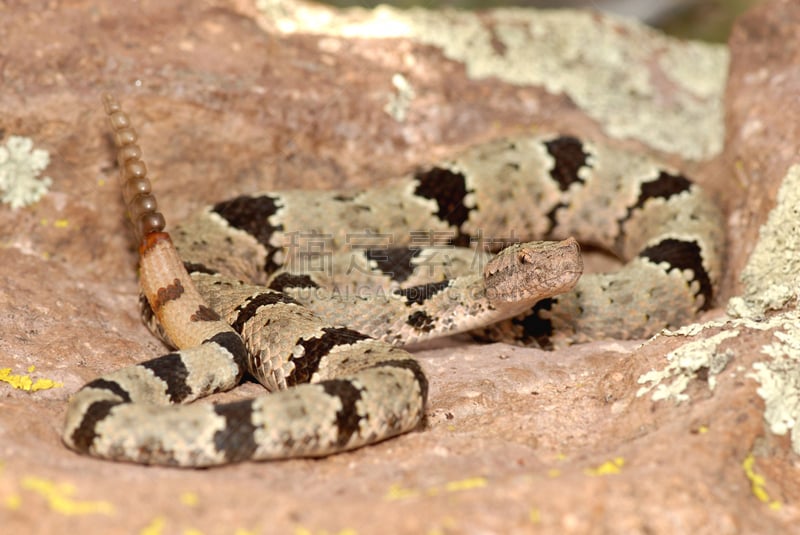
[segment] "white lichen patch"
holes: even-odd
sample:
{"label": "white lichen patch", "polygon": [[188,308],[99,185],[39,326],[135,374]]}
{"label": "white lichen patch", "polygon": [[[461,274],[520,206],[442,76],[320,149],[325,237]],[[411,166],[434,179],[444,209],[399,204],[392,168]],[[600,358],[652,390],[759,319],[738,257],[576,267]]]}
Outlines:
{"label": "white lichen patch", "polygon": [[734,318],[724,317],[720,319],[710,320],[703,323],[694,323],[686,325],[674,330],[664,329],[651,338],[652,341],[660,336],[672,336],[691,337],[696,336],[709,329],[724,329],[728,330],[738,328],[764,331],[774,329],[783,324],[783,316],[762,317],[754,318],[750,317],[746,318]]}
{"label": "white lichen patch", "polygon": [[[255,0],[269,27],[288,33],[299,32],[361,38],[405,38],[440,48],[446,57],[464,64],[468,75],[474,79],[496,78],[511,84],[541,86],[553,93],[568,95],[574,103],[603,125],[610,136],[635,138],[657,149],[680,154],[686,158],[704,159],[721,152],[724,134],[722,98],[729,59],[727,47],[672,39],[635,21],[571,10],[546,11],[517,8],[495,9],[480,17],[473,13],[449,10],[433,11],[421,9],[401,10],[385,6],[367,10],[357,8],[340,10],[289,0]],[[663,83],[675,87],[664,97]]]}
{"label": "white lichen patch", "polygon": [[772,342],[762,347],[762,352],[772,358],[753,364],[753,372],[747,375],[760,383],[757,392],[764,400],[765,404],[764,418],[771,432],[780,435],[790,432],[792,447],[795,452],[800,455],[800,428],[796,425],[800,416],[800,315],[796,310],[782,315],[783,323],[782,329],[774,331]]}
{"label": "white lichen patch", "polygon": [[0,145],[0,202],[6,203],[15,209],[35,203],[46,193],[52,182],[51,178],[46,176],[39,179],[39,175],[49,164],[50,159],[47,151],[40,149],[33,149],[33,142],[30,138],[15,136],[11,136],[4,145]]}
{"label": "white lichen patch", "polygon": [[715,326],[722,326],[727,322],[718,320],[705,323],[693,323],[682,326],[675,330],[664,329],[651,338],[655,339],[660,336],[677,336],[692,337],[699,334],[708,328]]}
{"label": "white lichen patch", "polygon": [[653,401],[672,399],[676,402],[689,401],[689,396],[684,392],[691,381],[697,378],[700,369],[706,369],[708,386],[712,391],[716,388],[717,375],[723,371],[734,354],[730,350],[719,352],[718,347],[724,340],[738,336],[739,330],[727,330],[709,337],[689,342],[671,352],[667,356],[668,364],[663,370],[654,370],[641,375],[637,382],[645,385],[637,391],[636,396],[640,397],[655,389],[651,397]]}
{"label": "white lichen patch", "polygon": [[[800,279],[800,211],[800,165],[794,165],[788,171],[777,194],[776,205],[761,228],[758,241],[740,277],[744,287],[743,296],[730,299],[727,310],[729,315],[739,317],[732,321],[749,329],[774,329],[771,342],[762,348],[762,353],[769,358],[754,363],[748,376],[760,383],[757,392],[765,402],[764,420],[771,432],[782,435],[790,432],[793,451],[800,455],[800,432],[796,424],[800,418],[800,312],[796,309],[785,310],[790,301],[797,298]],[[778,314],[766,315],[769,310],[781,310]]]}
{"label": "white lichen patch", "polygon": [[394,119],[399,122],[404,122],[407,116],[408,110],[412,102],[416,95],[413,88],[409,82],[402,74],[397,73],[392,76],[392,84],[397,92],[390,94],[389,100],[384,107],[384,111],[390,115]]}
{"label": "white lichen patch", "polygon": [[800,164],[791,166],[784,178],[777,195],[776,206],[770,213],[766,222],[759,231],[759,239],[740,277],[744,290],[742,297],[730,299],[727,312],[734,317],[755,318],[762,316],[767,310],[781,310],[791,299],[796,298],[800,281]]}

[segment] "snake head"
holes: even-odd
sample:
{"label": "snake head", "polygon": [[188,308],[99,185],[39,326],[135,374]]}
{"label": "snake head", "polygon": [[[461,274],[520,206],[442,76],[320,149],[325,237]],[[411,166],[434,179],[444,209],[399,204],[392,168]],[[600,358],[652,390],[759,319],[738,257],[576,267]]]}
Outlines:
{"label": "snake head", "polygon": [[583,273],[583,263],[578,242],[572,237],[562,241],[543,241],[513,244],[499,252],[484,268],[484,279],[487,295],[493,302],[508,302],[529,301],[533,302],[565,292],[573,288]]}

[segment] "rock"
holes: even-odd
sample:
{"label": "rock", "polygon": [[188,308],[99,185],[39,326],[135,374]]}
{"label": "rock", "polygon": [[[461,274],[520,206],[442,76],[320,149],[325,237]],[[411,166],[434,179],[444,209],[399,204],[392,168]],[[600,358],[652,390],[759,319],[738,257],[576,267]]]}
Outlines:
{"label": "rock", "polygon": [[791,165],[796,164],[800,137],[800,105],[797,98],[800,83],[793,74],[791,66],[800,63],[800,37],[792,28],[800,19],[800,8],[789,0],[766,2],[755,8],[734,27],[730,42],[733,51],[729,81],[726,91],[726,147],[723,172],[728,173],[727,183],[734,192],[729,206],[730,220],[731,253],[729,275],[733,280],[735,294],[742,288],[734,281],[747,261],[757,241],[759,230],[775,203],[777,192]]}
{"label": "rock", "polygon": [[[35,1],[4,9],[0,25],[4,40],[1,139],[22,135],[50,154],[51,189],[37,204],[15,210],[1,204],[0,311],[0,519],[10,532],[167,532],[241,533],[446,532],[779,532],[797,522],[800,489],[793,443],[797,318],[791,300],[770,311],[752,297],[779,283],[791,298],[793,269],[764,271],[764,261],[751,262],[745,283],[737,282],[755,248],[768,259],[796,246],[792,165],[798,144],[794,71],[799,7],[787,0],[771,0],[741,20],[731,40],[730,80],[724,89],[727,48],[677,41],[621,19],[576,13],[546,15],[515,9],[484,14],[337,10],[290,2],[223,0],[208,2],[65,3]],[[68,395],[100,373],[154,356],[163,350],[138,321],[134,250],[127,232],[100,95],[113,90],[133,117],[167,222],[178,221],[202,204],[257,189],[371,184],[470,144],[522,130],[558,130],[656,154],[691,174],[718,196],[730,215],[730,263],[719,306],[700,319],[715,321],[645,342],[597,342],[554,352],[456,341],[441,342],[419,353],[432,381],[427,429],[368,448],[320,460],[244,464],[203,471],[146,468],[77,457],[59,439]],[[723,314],[728,296],[746,296],[730,308],[745,316],[731,321]],[[261,388],[247,384],[219,400],[258,395]],[[775,205],[782,181],[786,189],[759,243],[758,231]],[[559,39],[541,39],[546,29]]]}

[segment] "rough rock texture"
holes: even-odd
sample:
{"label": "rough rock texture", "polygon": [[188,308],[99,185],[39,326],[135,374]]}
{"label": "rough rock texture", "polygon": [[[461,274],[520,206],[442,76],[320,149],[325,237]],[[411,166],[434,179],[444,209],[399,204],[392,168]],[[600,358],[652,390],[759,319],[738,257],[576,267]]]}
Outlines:
{"label": "rough rock texture", "polygon": [[795,3],[787,0],[768,2],[755,9],[735,26],[730,42],[735,53],[731,65],[730,79],[726,90],[727,116],[726,149],[723,168],[730,174],[727,186],[731,188],[730,221],[730,235],[733,244],[729,274],[733,275],[739,272],[755,246],[760,226],[773,206],[778,188],[791,165],[799,163],[800,115],[800,102],[797,98],[800,81],[796,70],[791,67],[800,64],[800,37],[795,30],[800,20],[800,11]]}
{"label": "rough rock texture", "polygon": [[[23,135],[50,153],[50,191],[28,208],[0,207],[0,531],[12,533],[369,533],[386,531],[414,533],[585,532],[774,532],[798,524],[800,491],[797,455],[798,348],[795,269],[785,252],[800,250],[797,228],[798,148],[798,63],[800,6],[789,0],[769,1],[739,22],[732,39],[730,77],[725,93],[726,145],[722,150],[721,106],[727,58],[725,49],[679,43],[632,24],[594,15],[540,16],[520,11],[481,15],[399,15],[387,9],[377,13],[390,39],[342,29],[341,19],[369,30],[370,12],[339,13],[297,4],[239,1],[30,3],[0,6],[1,141]],[[729,274],[711,324],[646,342],[601,342],[550,353],[501,345],[481,346],[463,340],[442,342],[419,353],[432,381],[427,430],[324,460],[236,465],[211,471],[156,469],[97,461],[72,454],[58,440],[67,397],[83,383],[105,372],[164,351],[137,320],[135,258],[115,184],[113,155],[98,95],[113,89],[135,120],[164,214],[175,222],[198,206],[233,194],[275,187],[322,187],[372,183],[471,143],[520,130],[557,130],[653,152],[686,169],[715,193],[730,215]],[[529,56],[515,42],[544,29],[559,37],[548,51]],[[742,285],[738,281],[785,178],[786,185]],[[725,323],[725,301],[738,292],[746,296],[729,307],[743,318]],[[461,36],[461,48],[444,48],[433,36]],[[249,383],[223,399],[258,394],[259,388]],[[540,65],[539,76],[518,77],[519,65]],[[754,298],[775,286],[784,290],[768,303]],[[580,38],[591,50],[574,47]]]}

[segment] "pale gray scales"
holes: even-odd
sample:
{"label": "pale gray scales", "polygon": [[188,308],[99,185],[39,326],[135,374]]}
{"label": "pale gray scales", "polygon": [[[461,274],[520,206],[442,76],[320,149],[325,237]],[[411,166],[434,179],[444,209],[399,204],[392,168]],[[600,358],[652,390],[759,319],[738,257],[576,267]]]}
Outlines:
{"label": "pale gray scales", "polygon": [[[182,466],[205,466],[243,460],[325,455],[365,445],[414,429],[423,419],[428,384],[423,371],[411,355],[396,345],[483,327],[482,337],[510,337],[519,342],[563,343],[606,337],[646,337],[661,328],[683,324],[710,304],[720,274],[723,237],[720,213],[688,179],[645,158],[562,136],[543,136],[499,141],[471,149],[457,158],[367,190],[274,192],[240,197],[203,210],[171,233],[178,254],[157,210],[133,129],[117,103],[109,96],[105,104],[117,140],[124,197],[140,243],[140,279],[147,302],[142,311],[151,328],[180,351],[114,372],[87,384],[69,402],[64,443],[80,452],[111,459]],[[236,385],[247,370],[274,394],[227,405],[178,405]],[[617,273],[584,276],[574,234],[581,242],[604,248],[628,263]],[[482,251],[467,253],[450,245],[497,249],[516,239],[558,239],[564,242],[516,244],[488,262]],[[309,260],[329,260],[323,269],[307,270]],[[370,249],[357,241],[377,238],[379,245]],[[423,281],[431,268],[434,280]]]}
{"label": "pale gray scales", "polygon": [[[471,149],[453,160],[426,167],[406,177],[365,190],[272,192],[241,197],[207,208],[183,224],[174,238],[183,258],[199,264],[215,263],[215,269],[227,276],[267,283],[265,272],[304,265],[303,261],[286,257],[312,250],[323,238],[328,252],[344,250],[354,235],[390,236],[392,247],[424,248],[419,235],[448,236],[457,245],[508,243],[510,239],[524,240],[578,238],[579,242],[609,251],[628,263],[617,273],[584,275],[574,291],[541,305],[535,314],[491,327],[484,336],[525,341],[534,337],[558,344],[604,338],[644,338],[665,327],[675,327],[690,321],[700,309],[708,308],[720,274],[725,241],[721,212],[693,182],[646,157],[562,136],[538,136],[498,141]],[[377,310],[370,302],[345,296],[342,300],[308,299],[309,292],[291,293],[329,320],[347,315],[347,323],[371,335],[402,344],[404,339],[361,320]],[[347,269],[362,251],[346,251],[346,259],[331,258],[331,283],[344,295],[349,276],[359,275],[360,270]],[[372,275],[358,284],[396,288],[391,278]],[[439,257],[459,257],[458,252],[439,247]],[[467,263],[462,262],[448,273],[459,275]],[[436,317],[438,304],[428,304]]]}

